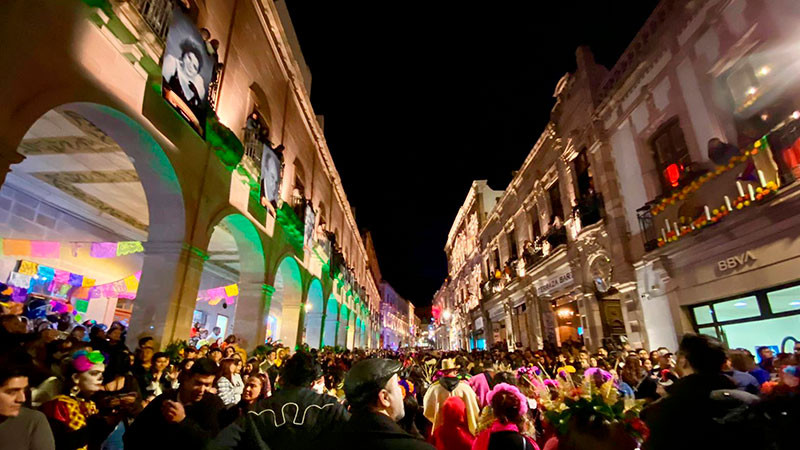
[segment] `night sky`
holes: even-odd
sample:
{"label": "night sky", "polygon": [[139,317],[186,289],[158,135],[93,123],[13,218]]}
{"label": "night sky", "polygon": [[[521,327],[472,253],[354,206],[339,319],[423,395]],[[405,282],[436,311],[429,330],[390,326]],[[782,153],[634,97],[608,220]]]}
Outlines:
{"label": "night sky", "polygon": [[599,63],[611,68],[656,6],[657,0],[459,2],[324,1],[286,0],[306,60],[312,71],[312,102],[316,113],[325,115],[325,135],[360,227],[372,231],[382,275],[399,293],[419,306],[427,306],[446,276],[445,245],[449,229],[474,179],[487,179],[493,189],[504,190],[548,122],[555,86],[564,73],[575,71],[575,48],[588,44]]}

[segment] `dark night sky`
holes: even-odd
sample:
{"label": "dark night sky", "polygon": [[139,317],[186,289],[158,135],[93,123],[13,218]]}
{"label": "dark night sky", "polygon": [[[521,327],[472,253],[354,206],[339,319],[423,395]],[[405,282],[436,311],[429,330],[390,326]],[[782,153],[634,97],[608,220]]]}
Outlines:
{"label": "dark night sky", "polygon": [[549,119],[555,85],[564,73],[575,69],[575,50],[578,45],[589,45],[599,63],[611,68],[656,5],[657,0],[458,2],[324,1],[286,0],[306,60],[312,71],[312,102],[316,113],[325,115],[325,134],[349,199],[355,207],[358,226],[372,230],[382,274],[399,293],[420,306],[428,305],[446,275],[445,241],[450,227],[473,179],[487,179],[493,189],[505,189]]}

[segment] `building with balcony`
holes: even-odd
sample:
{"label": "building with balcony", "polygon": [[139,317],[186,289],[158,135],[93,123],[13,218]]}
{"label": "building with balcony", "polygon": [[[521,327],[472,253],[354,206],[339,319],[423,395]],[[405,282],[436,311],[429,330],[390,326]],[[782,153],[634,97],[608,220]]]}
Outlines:
{"label": "building with balcony", "polygon": [[797,337],[800,329],[800,277],[796,269],[800,255],[798,236],[800,197],[800,77],[797,70],[800,47],[800,3],[787,0],[662,1],[601,86],[603,99],[595,112],[604,130],[595,146],[614,163],[617,174],[619,202],[613,207],[624,209],[624,225],[631,233],[629,250],[635,269],[644,327],[643,341],[652,349],[663,345],[673,350],[681,333],[697,332],[721,338],[730,348],[745,348],[753,352],[760,346],[781,346],[786,337]]}
{"label": "building with balcony", "polygon": [[481,254],[479,231],[485,223],[489,213],[504,192],[489,188],[486,180],[478,180],[473,182],[449,232],[445,248],[448,265],[448,276],[436,296],[439,300],[434,316],[437,327],[445,327],[443,332],[444,339],[454,348],[464,349],[475,348],[485,348],[485,341],[481,332],[469,328],[468,312],[478,306],[482,295],[480,288],[485,279],[481,270]]}
{"label": "building with balcony", "polygon": [[581,342],[592,348],[614,341],[631,340],[638,343],[640,319],[636,303],[634,271],[625,251],[625,229],[620,227],[623,209],[617,207],[613,165],[593,144],[599,131],[593,119],[593,112],[599,101],[599,88],[608,70],[597,64],[588,48],[582,47],[576,51],[577,70],[562,77],[555,90],[556,103],[551,112],[551,120],[504,192],[481,225],[478,236],[480,241],[479,267],[481,276],[480,301],[469,304],[466,325],[476,339],[485,339],[488,346],[499,345],[511,348],[557,346],[567,341]]}
{"label": "building with balcony", "polygon": [[413,304],[398,294],[388,282],[382,281],[380,284],[381,302],[381,347],[395,350],[414,345],[413,322]]}
{"label": "building with balcony", "polygon": [[119,0],[12,0],[5,4],[4,54],[12,64],[0,76],[0,91],[6,104],[0,116],[0,230],[4,245],[0,269],[21,299],[35,297],[50,300],[54,308],[74,311],[78,318],[129,323],[132,340],[149,333],[162,345],[188,337],[193,325],[237,335],[251,348],[271,337],[293,348],[297,344],[378,347],[380,293],[369,268],[370,259],[309,97],[310,75],[299,51],[284,1]]}

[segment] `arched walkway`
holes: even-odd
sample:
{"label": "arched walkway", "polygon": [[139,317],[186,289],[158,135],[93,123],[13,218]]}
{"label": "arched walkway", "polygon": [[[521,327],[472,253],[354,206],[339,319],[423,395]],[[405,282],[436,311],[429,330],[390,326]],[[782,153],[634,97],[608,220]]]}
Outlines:
{"label": "arched walkway", "polygon": [[337,345],[346,348],[347,346],[347,337],[350,314],[349,308],[344,304],[340,305],[340,310],[338,326],[338,334]]}
{"label": "arched walkway", "polygon": [[336,338],[338,329],[338,304],[336,299],[334,296],[330,296],[327,302],[325,323],[322,344],[324,346],[334,346],[337,342]]}
{"label": "arched walkway", "polygon": [[293,257],[287,256],[281,262],[276,273],[274,285],[275,289],[270,305],[267,336],[276,336],[285,345],[291,348],[296,346],[298,339],[298,331],[302,294],[302,281],[299,265]]}
{"label": "arched walkway", "polygon": [[[135,298],[121,301],[110,292],[93,303],[89,299],[87,310],[97,310],[100,303],[106,302],[101,308],[107,317],[93,318],[107,322],[114,320],[130,321],[130,337],[146,332],[163,341],[172,337],[180,311],[171,300],[179,295],[178,283],[186,273],[180,268],[186,221],[181,186],[168,157],[154,138],[136,121],[114,108],[93,103],[69,103],[51,109],[34,122],[18,145],[17,152],[25,157],[20,164],[13,165],[3,185],[3,192],[12,196],[23,213],[10,215],[3,237],[66,242],[61,253],[42,262],[54,268],[91,278],[98,284],[112,282],[142,271]],[[145,252],[109,258],[92,258],[89,248],[71,247],[70,241],[143,241]],[[191,313],[189,309],[187,317],[187,331]]]}
{"label": "arched walkway", "polygon": [[235,334],[244,341],[245,347],[251,347],[264,342],[266,331],[266,317],[264,305],[264,251],[258,232],[249,219],[238,213],[226,213],[212,228],[207,251],[209,258],[204,264],[193,321],[209,332],[213,332],[214,327],[219,327],[223,338],[230,334]]}
{"label": "arched walkway", "polygon": [[306,314],[305,315],[305,342],[311,348],[320,348],[322,335],[322,327],[323,307],[324,309],[322,286],[317,278],[313,279],[309,288],[305,305]]}

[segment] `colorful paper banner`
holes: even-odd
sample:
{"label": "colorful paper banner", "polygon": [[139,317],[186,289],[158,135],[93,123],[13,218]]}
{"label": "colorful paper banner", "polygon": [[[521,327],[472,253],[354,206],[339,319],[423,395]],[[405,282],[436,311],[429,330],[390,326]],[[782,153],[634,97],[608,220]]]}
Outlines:
{"label": "colorful paper banner", "polygon": [[60,258],[61,246],[60,242],[46,241],[30,241],[30,255],[34,257],[54,259]]}

